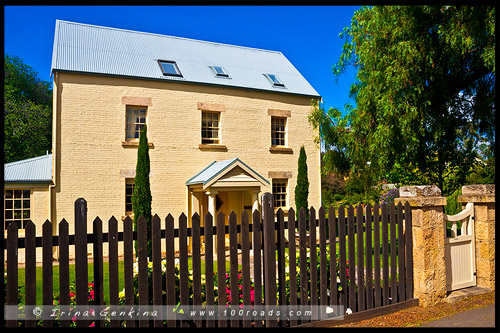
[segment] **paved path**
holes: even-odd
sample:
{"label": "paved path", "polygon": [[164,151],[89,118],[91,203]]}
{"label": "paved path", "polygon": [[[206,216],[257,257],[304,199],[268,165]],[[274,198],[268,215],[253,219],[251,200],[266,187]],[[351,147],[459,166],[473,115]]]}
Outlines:
{"label": "paved path", "polygon": [[421,326],[422,327],[495,327],[495,304],[492,304],[486,307],[471,309],[433,321]]}

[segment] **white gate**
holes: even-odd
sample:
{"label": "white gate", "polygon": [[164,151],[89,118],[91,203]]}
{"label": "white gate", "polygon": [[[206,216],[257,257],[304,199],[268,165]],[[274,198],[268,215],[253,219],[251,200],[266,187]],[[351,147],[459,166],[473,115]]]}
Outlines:
{"label": "white gate", "polygon": [[[448,221],[452,222],[451,237],[445,237],[445,250],[446,272],[446,283],[447,291],[451,291],[476,285],[476,272],[475,249],[474,216],[474,208],[473,203],[467,203],[465,210],[455,215],[444,215],[445,222]],[[460,235],[457,232],[457,222],[461,220]]]}

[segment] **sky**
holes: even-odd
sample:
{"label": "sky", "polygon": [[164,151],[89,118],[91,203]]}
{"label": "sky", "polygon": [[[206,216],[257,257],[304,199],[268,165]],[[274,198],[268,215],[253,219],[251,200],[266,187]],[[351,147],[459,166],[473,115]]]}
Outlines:
{"label": "sky", "polygon": [[56,19],[131,30],[188,38],[282,52],[322,97],[325,109],[332,107],[342,108],[345,103],[355,104],[349,97],[349,89],[354,80],[355,70],[346,71],[336,82],[331,68],[339,59],[344,41],[338,36],[344,27],[349,27],[352,15],[360,6],[4,6],[4,53],[18,56],[38,73],[42,80],[53,82],[50,74],[55,25]]}

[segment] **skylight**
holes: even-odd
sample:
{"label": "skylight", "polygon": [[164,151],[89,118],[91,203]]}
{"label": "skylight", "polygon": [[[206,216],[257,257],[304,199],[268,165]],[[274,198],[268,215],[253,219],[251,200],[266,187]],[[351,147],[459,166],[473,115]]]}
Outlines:
{"label": "skylight", "polygon": [[276,74],[269,74],[269,73],[264,75],[270,80],[274,87],[275,86],[279,87],[283,87],[285,86],[279,79]]}
{"label": "skylight", "polygon": [[226,71],[222,66],[211,66],[211,67],[215,73],[216,76],[219,77],[224,77],[228,78],[229,76],[229,75]]}
{"label": "skylight", "polygon": [[175,61],[158,60],[158,62],[162,71],[163,75],[168,76],[175,76],[182,77],[182,75],[178,67],[177,66]]}

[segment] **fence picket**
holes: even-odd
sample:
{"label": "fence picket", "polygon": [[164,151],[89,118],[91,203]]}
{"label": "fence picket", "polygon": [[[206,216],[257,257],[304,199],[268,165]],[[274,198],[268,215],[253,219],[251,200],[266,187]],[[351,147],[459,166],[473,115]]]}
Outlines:
{"label": "fence picket", "polygon": [[348,291],[349,295],[349,301],[348,306],[352,312],[357,312],[357,307],[356,300],[357,302],[356,291],[356,284],[355,247],[355,233],[354,212],[354,208],[350,204],[347,210],[348,220],[348,255],[349,283],[349,287]]}
{"label": "fence picket", "polygon": [[406,262],[406,299],[413,299],[413,258],[412,227],[412,214],[410,204],[408,201],[405,204],[405,244],[406,256],[405,254]]}
{"label": "fence picket", "polygon": [[[126,311],[128,312],[134,304],[134,297],[135,299],[133,280],[133,266],[134,256],[133,252],[134,248],[133,239],[133,222],[131,218],[127,216],[124,221],[124,264],[124,276],[125,298]],[[131,317],[126,317],[126,328],[135,327],[135,320],[130,318]]]}
{"label": "fence picket", "polygon": [[[25,298],[25,305],[36,305],[36,241],[35,224],[31,221],[27,221],[25,227]],[[60,224],[60,283],[61,304],[65,302],[65,305],[69,304],[69,283],[64,283],[64,279],[67,275],[67,280],[69,280],[69,272],[65,277],[66,270],[65,268],[69,267],[69,258],[63,254],[67,249],[67,233],[68,223],[65,224],[66,230],[66,235],[64,235],[61,230],[65,227],[61,227],[65,221],[64,219]],[[32,311],[28,311],[25,313],[26,317],[26,328],[36,327],[36,321]],[[61,325],[63,328],[65,323],[69,327],[69,321],[61,321]],[[67,290],[66,296],[64,298],[63,290]]]}
{"label": "fence picket", "polygon": [[[109,233],[108,238],[109,246],[108,244],[109,258],[109,301],[112,312],[113,307],[118,308],[119,302],[119,287],[117,281],[119,281],[118,258],[118,223],[115,217],[113,215],[108,222],[108,229]],[[120,322],[117,320],[111,320],[110,327],[115,328],[120,327]]]}
{"label": "fence picket", "polygon": [[389,268],[388,245],[388,223],[387,204],[381,204],[382,228],[382,256],[383,266],[382,283],[383,287],[382,288],[383,300],[382,305],[389,305]]}
{"label": "fence picket", "polygon": [[[217,265],[218,299],[218,306],[225,306],[227,294],[226,293],[226,283],[225,250],[225,216],[221,211],[217,217]],[[227,321],[221,317],[218,322],[218,327],[227,327]]]}
{"label": "fence picket", "polygon": [[[249,246],[250,242],[249,237],[249,218],[248,213],[244,211],[241,217],[241,245],[242,249],[241,253],[242,261],[242,271],[243,293],[243,305],[245,311],[251,309],[251,292],[250,269]],[[251,327],[251,319],[247,319],[243,321],[243,327]]]}
{"label": "fence picket", "polygon": [[[291,207],[288,212],[288,223],[289,257],[289,282],[290,288],[289,292],[290,298],[290,305],[293,306],[297,305],[297,288],[296,265],[296,245],[295,232],[296,228],[295,217],[295,211]],[[290,326],[295,326],[298,322],[296,318],[292,318],[290,322]]]}
{"label": "fence picket", "polygon": [[[18,226],[16,222],[11,222],[7,228],[7,271],[9,272],[7,276],[6,297],[7,305],[17,305],[18,301],[18,248],[17,250],[18,242]],[[6,320],[6,327],[17,327],[17,320]]]}
{"label": "fence picket", "polygon": [[373,308],[373,297],[374,293],[373,286],[373,280],[372,257],[372,220],[371,205],[369,204],[365,206],[365,233],[366,253],[365,257],[366,261],[366,309],[370,309]]}
{"label": "fence picket", "polygon": [[[187,233],[187,219],[186,214],[182,213],[179,218],[179,259],[180,269],[179,267],[180,275],[179,279],[180,291],[180,303],[181,309],[186,309],[189,305],[189,296],[188,263]],[[182,321],[181,327],[188,327],[188,323],[186,321]]]}
{"label": "fence picket", "polygon": [[[253,240],[254,271],[254,303],[257,307],[262,305],[262,262],[261,258],[262,248],[262,231],[261,218],[260,214],[258,210],[254,210],[252,214]],[[263,326],[262,320],[255,320],[254,326],[259,328]]]}
{"label": "fence picket", "polygon": [[348,291],[347,284],[347,279],[346,246],[346,234],[345,225],[346,227],[345,210],[342,204],[338,209],[338,220],[339,238],[339,242],[340,280],[341,285],[340,304],[342,305],[347,309],[348,306],[347,301],[347,295]]}
{"label": "fence picket", "polygon": [[338,305],[338,296],[337,273],[337,252],[336,245],[337,223],[335,213],[335,208],[330,205],[328,218],[329,238],[330,266],[330,277],[329,275],[330,282],[329,286],[330,294],[330,305]]}
{"label": "fence picket", "polygon": [[[309,228],[310,266],[310,304],[315,306],[318,305],[318,278],[317,267],[316,234],[316,213],[315,209],[311,206],[309,217]],[[317,320],[317,315],[316,311],[312,311],[312,320]]]}
{"label": "fence picket", "polygon": [[[211,214],[207,213],[204,220],[205,251],[205,268],[206,290],[206,303],[207,307],[214,305],[214,279],[213,256],[213,218]],[[213,317],[209,317],[205,322],[207,327],[215,327],[215,322]]]}
{"label": "fence picket", "polygon": [[[166,253],[166,304],[170,306],[175,306],[177,303],[176,296],[175,273],[174,230],[174,219],[172,215],[168,214],[165,220],[165,231]],[[167,312],[167,327],[176,327],[176,316],[175,312]]]}
{"label": "fence picket", "polygon": [[[148,262],[148,222],[142,214],[137,221],[137,244],[138,276],[138,281],[139,305],[144,306],[148,305],[149,301]],[[139,319],[139,327],[149,327],[149,320],[146,320],[141,317]]]}
{"label": "fence picket", "polygon": [[[277,290],[276,285],[276,263],[275,240],[274,209],[274,203],[272,195],[270,193],[266,192],[262,197],[263,222],[264,250],[264,305],[276,305],[276,294]],[[277,321],[266,317],[266,327],[276,327]]]}
{"label": "fence picket", "polygon": [[[53,266],[52,227],[52,223],[47,220],[42,227],[42,245],[43,249],[42,254],[42,262],[43,266],[42,270],[43,286],[42,295],[43,301],[43,305],[53,305]],[[53,320],[45,319],[43,322],[43,327],[53,327]],[[87,298],[87,295],[84,296]]]}
{"label": "fence picket", "polygon": [[[94,305],[104,305],[103,294],[103,247],[102,220],[98,217],[96,217],[93,222],[93,259],[94,281]],[[104,327],[104,322],[101,320],[96,320],[95,325],[97,327]]]}
{"label": "fence picket", "polygon": [[397,206],[398,216],[397,214],[398,232],[398,277],[399,275],[398,282],[398,303],[407,299],[405,294],[406,290],[405,277],[405,241],[403,227],[404,229],[403,220],[403,206],[400,201]]}
{"label": "fence picket", "polygon": [[299,266],[300,272],[300,295],[301,301],[300,305],[304,307],[308,304],[308,280],[307,268],[306,237],[306,212],[303,206],[299,211]]}
{"label": "fence picket", "polygon": [[378,203],[374,203],[373,211],[374,247],[374,295],[375,307],[379,307],[382,305],[381,284],[381,279],[380,274],[381,276],[380,255],[380,207]]}
{"label": "fence picket", "polygon": [[[75,201],[75,278],[76,300],[77,307],[79,305],[88,306],[88,279],[87,238],[87,203],[85,199],[80,198]],[[77,322],[77,327],[89,327],[89,321],[86,319],[79,319]]]}
{"label": "fence picket", "polygon": [[[153,303],[154,307],[162,305],[162,278],[161,255],[161,250],[160,217],[156,214],[152,217],[151,234],[152,257],[153,269],[152,273],[153,295]],[[162,327],[163,325],[162,320],[154,320],[154,327]]]}
{"label": "fence picket", "polygon": [[[234,211],[232,211],[229,216],[229,231],[230,253],[230,293],[231,291],[230,299],[231,309],[239,309],[239,301],[238,266],[238,255],[237,248],[238,250],[237,237],[237,217]],[[235,320],[230,321],[232,327],[239,327],[239,321]]]}
{"label": "fence picket", "polygon": [[[192,260],[193,282],[193,305],[201,306],[201,255],[200,222],[200,216],[196,212],[192,217]],[[198,327],[201,327],[201,322],[197,320],[194,324]]]}
{"label": "fence picket", "polygon": [[390,206],[390,252],[391,270],[390,274],[391,278],[391,291],[390,293],[392,301],[391,303],[397,303],[397,270],[397,242],[396,237],[397,237],[395,205],[393,201]]}
{"label": "fence picket", "polygon": [[364,233],[363,226],[363,208],[360,203],[356,208],[356,226],[357,258],[357,270],[356,274],[358,283],[357,284],[358,288],[357,291],[358,301],[358,305],[357,310],[361,311],[365,310],[365,295],[364,272],[364,250],[363,237]]}
{"label": "fence picket", "polygon": [[319,300],[321,305],[328,305],[327,292],[327,272],[326,239],[327,238],[326,223],[325,208],[321,206],[318,212],[319,224],[319,241],[320,263],[320,285],[319,283],[320,298]]}

